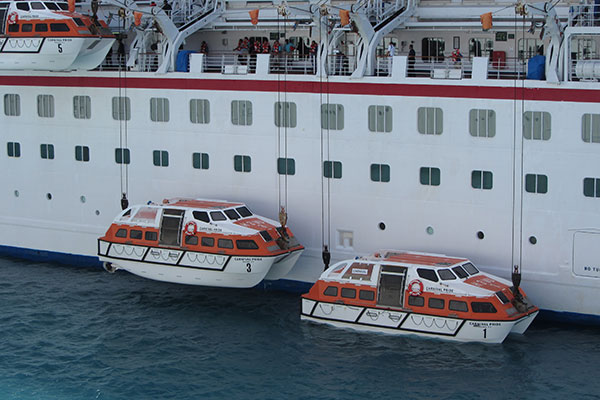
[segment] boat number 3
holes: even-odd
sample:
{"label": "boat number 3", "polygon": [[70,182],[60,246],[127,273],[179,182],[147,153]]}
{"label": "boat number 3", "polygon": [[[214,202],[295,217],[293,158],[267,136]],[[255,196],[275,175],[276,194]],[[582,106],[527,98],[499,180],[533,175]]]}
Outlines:
{"label": "boat number 3", "polygon": [[249,274],[251,271],[251,264],[249,263],[247,263],[246,266],[247,267],[246,270]]}
{"label": "boat number 3", "polygon": [[58,48],[58,52],[61,53],[63,52],[62,45],[63,44],[59,43],[57,44]]}

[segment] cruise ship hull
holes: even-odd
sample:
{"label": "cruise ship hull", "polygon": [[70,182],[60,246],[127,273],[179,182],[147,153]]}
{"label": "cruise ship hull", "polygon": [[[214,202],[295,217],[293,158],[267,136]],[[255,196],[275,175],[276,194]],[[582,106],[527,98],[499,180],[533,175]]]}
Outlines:
{"label": "cruise ship hull", "polygon": [[[285,85],[277,74],[238,76],[184,73],[157,74],[96,72],[40,73],[33,77],[5,71],[0,77],[3,94],[19,94],[22,112],[17,116],[1,115],[5,141],[20,144],[20,157],[0,157],[3,185],[0,242],[6,251],[32,255],[63,254],[95,261],[96,241],[120,209],[121,194],[126,191],[131,202],[142,203],[176,195],[242,199],[261,215],[275,216],[284,198],[290,224],[307,250],[285,280],[306,288],[306,282],[314,282],[322,271],[321,250],[324,243],[330,247],[334,260],[401,245],[404,249],[466,255],[486,271],[509,279],[513,265],[519,265],[523,275],[522,287],[539,309],[579,315],[598,321],[600,222],[597,198],[583,196],[583,179],[600,175],[597,144],[582,142],[579,127],[583,114],[597,111],[599,84],[574,82],[551,88],[546,82],[499,80],[438,82],[427,78],[367,77],[351,81],[343,77],[287,76]],[[528,111],[550,113],[552,120],[551,140],[522,140],[523,114]],[[473,109],[490,109],[496,111],[496,135],[490,139],[469,135],[469,112]],[[393,128],[388,132],[372,132],[368,125],[368,106],[389,106],[393,111]],[[418,110],[425,107],[442,109],[444,122],[441,134],[420,134]],[[319,117],[324,102],[344,106],[344,129],[323,129]],[[277,101],[297,104],[297,126],[276,127],[273,108]],[[211,120],[206,124],[191,123],[189,112],[191,99],[208,100]],[[230,113],[234,101],[248,101],[253,105],[251,124],[235,124]],[[152,121],[149,109],[152,98],[169,98],[169,121]],[[547,194],[525,192],[525,174],[547,175]],[[73,118],[73,96],[90,96],[92,109],[89,119]],[[53,95],[56,115],[48,119],[36,113],[36,96]],[[473,171],[493,172],[493,187],[487,191],[472,187]],[[114,99],[121,96],[130,98],[130,119],[115,120]],[[372,164],[390,166],[389,183],[370,179]],[[442,180],[436,186],[421,182],[422,168],[438,168]],[[294,175],[278,174],[278,157],[295,159]],[[324,178],[324,161],[341,162],[340,177]],[[250,156],[252,163],[250,172],[236,171],[235,156]],[[209,169],[194,168],[192,153],[209,154]],[[120,148],[130,149],[130,164],[117,164],[114,153]],[[168,151],[169,165],[155,165],[154,151]],[[76,160],[76,145],[89,147],[89,161]],[[55,147],[53,159],[39,157],[43,144]]]}

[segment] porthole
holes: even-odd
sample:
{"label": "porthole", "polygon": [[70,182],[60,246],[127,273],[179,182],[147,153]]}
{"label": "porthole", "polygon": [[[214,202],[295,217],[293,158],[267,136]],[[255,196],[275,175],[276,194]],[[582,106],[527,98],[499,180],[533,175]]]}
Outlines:
{"label": "porthole", "polygon": [[433,227],[429,226],[426,229],[426,233],[430,235],[433,235],[434,231]]}
{"label": "porthole", "polygon": [[46,196],[48,200],[51,200],[52,198],[52,194],[51,193],[47,193]]}
{"label": "porthole", "polygon": [[100,215],[100,211],[98,210],[96,210],[95,213],[97,216]]}
{"label": "porthole", "polygon": [[478,231],[477,233],[477,237],[480,239],[484,239],[485,236],[483,232],[482,231]]}
{"label": "porthole", "polygon": [[529,242],[533,245],[535,245],[537,242],[537,238],[534,236],[530,236],[529,238]]}
{"label": "porthole", "polygon": [[20,194],[18,190],[15,190],[14,192],[14,196],[17,197],[19,197]]}
{"label": "porthole", "polygon": [[80,195],[80,199],[81,203],[85,203],[86,202],[86,198],[83,194],[81,197]]}
{"label": "porthole", "polygon": [[384,222],[380,222],[378,226],[379,226],[379,229],[383,231],[384,230],[386,229],[386,226]]}

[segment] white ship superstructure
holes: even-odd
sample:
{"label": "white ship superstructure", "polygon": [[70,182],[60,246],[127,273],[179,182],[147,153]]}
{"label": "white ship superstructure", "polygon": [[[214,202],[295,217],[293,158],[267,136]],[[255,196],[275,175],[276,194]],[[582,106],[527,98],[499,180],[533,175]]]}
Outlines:
{"label": "white ship superstructure", "polygon": [[[309,286],[323,272],[322,249],[326,245],[335,261],[389,246],[465,255],[484,271],[508,278],[515,264],[522,271],[522,288],[539,308],[598,321],[600,284],[600,100],[597,5],[567,3],[527,6],[528,15],[515,15],[514,3],[479,4],[424,1],[390,2],[248,3],[235,1],[173,2],[167,7],[128,1],[128,10],[119,14],[113,4],[100,4],[99,15],[116,27],[137,27],[128,33],[126,59],[120,65],[118,47],[100,70],[60,72],[3,71],[0,75],[2,136],[6,150],[0,157],[3,185],[0,242],[7,253],[44,257],[96,256],[96,241],[119,211],[123,192],[135,204],[169,196],[241,199],[259,214],[272,217],[284,205],[295,234],[306,249],[285,283]],[[524,80],[527,62],[544,45],[546,80]],[[269,42],[270,52],[257,54],[234,49],[244,37]],[[273,54],[274,39],[294,42],[294,52]],[[482,32],[479,15],[494,11],[494,29]],[[339,9],[350,11],[350,24],[341,26]],[[248,11],[259,7],[258,25],[252,25]],[[199,53],[202,41],[207,43],[208,53]],[[456,47],[463,57],[451,57]],[[310,53],[313,39],[319,48]]]}

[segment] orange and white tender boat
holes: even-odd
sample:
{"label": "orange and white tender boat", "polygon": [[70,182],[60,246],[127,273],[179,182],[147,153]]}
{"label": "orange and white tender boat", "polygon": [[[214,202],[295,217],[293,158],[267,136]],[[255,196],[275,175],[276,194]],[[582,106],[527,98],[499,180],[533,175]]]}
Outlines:
{"label": "orange and white tender boat", "polygon": [[94,18],[70,10],[67,2],[57,1],[0,1],[0,70],[91,70],[101,64],[115,40],[115,36],[110,32],[105,23]]}
{"label": "orange and white tender boat", "polygon": [[400,334],[413,334],[457,341],[501,343],[509,333],[524,333],[538,313],[538,308],[530,303],[521,289],[514,289],[508,281],[480,271],[468,259],[421,253],[396,251],[387,251],[370,257],[340,262],[327,269],[307,294],[302,296],[301,319],[361,330]]}
{"label": "orange and white tender boat", "polygon": [[115,219],[104,236],[98,239],[98,254],[106,269],[112,272],[117,269],[123,269],[140,276],[156,280],[184,284],[226,287],[247,288],[255,286],[264,279],[275,280],[282,278],[292,269],[304,248],[296,239],[287,227],[276,226],[277,222],[254,214],[243,203],[211,200],[179,199],[164,200],[162,204],[137,205],[126,209]]}

